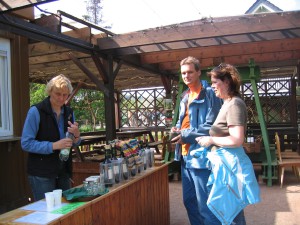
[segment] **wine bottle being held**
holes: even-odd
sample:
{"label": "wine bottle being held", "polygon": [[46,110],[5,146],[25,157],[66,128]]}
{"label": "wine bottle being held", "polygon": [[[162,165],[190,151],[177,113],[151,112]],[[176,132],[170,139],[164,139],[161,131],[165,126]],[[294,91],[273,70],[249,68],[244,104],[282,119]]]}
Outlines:
{"label": "wine bottle being held", "polygon": [[[70,148],[64,148],[66,149],[61,149],[59,155],[60,160],[63,161],[67,161],[69,157],[70,153]],[[73,142],[75,138],[73,134],[68,132],[66,132],[66,138],[69,138],[73,140]]]}

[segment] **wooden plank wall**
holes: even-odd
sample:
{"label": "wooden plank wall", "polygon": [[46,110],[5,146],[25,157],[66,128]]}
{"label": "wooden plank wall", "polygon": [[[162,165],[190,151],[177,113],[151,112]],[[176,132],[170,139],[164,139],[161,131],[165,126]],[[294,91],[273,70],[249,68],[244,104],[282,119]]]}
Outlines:
{"label": "wooden plank wall", "polygon": [[[163,165],[153,172],[150,172],[144,176],[134,178],[131,182],[126,183],[105,195],[95,199],[88,203],[83,207],[79,208],[53,224],[57,225],[68,224],[81,225],[94,224],[109,225],[113,224],[136,225],[151,225],[155,224],[164,225],[170,225],[169,187],[168,180],[168,165]],[[94,164],[96,169],[97,164]]]}
{"label": "wooden plank wall", "polygon": [[[28,183],[26,169],[26,153],[21,150],[20,141],[0,141],[0,151],[1,155],[0,160],[0,213],[6,212],[24,205],[28,203],[28,198],[31,197],[30,189]],[[3,38],[10,39],[11,43],[11,47],[12,79],[12,100],[13,116],[14,136],[19,137],[21,136],[22,129],[29,105],[29,99],[28,58],[27,39],[7,32],[0,31],[0,37]]]}
{"label": "wooden plank wall", "polygon": [[82,184],[82,183],[87,177],[95,175],[99,175],[100,171],[100,164],[96,162],[74,162],[73,160],[73,168],[72,170],[73,174],[72,179],[74,183],[73,182],[72,186],[75,187]]}

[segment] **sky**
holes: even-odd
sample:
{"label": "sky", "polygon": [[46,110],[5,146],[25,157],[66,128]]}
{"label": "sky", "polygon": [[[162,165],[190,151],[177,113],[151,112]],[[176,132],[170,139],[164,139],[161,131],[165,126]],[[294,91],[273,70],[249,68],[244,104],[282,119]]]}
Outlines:
{"label": "sky", "polygon": [[[111,31],[117,34],[130,32],[185,22],[201,19],[207,17],[212,17],[231,16],[242,15],[253,5],[256,0],[101,0],[101,4],[103,8],[103,19],[104,23],[102,27],[107,26],[111,26]],[[79,18],[87,14],[85,0],[58,0],[58,1],[46,4],[39,5],[39,8],[54,13],[58,10],[61,10]],[[268,1],[285,11],[300,10],[300,0],[270,0]],[[38,10],[35,11],[38,15]]]}

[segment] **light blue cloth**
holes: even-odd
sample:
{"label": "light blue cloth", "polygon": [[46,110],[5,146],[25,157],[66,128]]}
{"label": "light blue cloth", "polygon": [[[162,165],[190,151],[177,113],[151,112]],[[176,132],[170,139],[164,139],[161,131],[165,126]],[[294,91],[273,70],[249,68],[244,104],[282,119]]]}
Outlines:
{"label": "light blue cloth", "polygon": [[239,213],[242,210],[248,205],[257,203],[261,201],[260,196],[260,190],[255,175],[252,163],[242,147],[237,148],[221,148],[216,151],[208,152],[207,157],[210,160],[212,168],[212,172],[209,178],[207,186],[210,190],[210,193],[207,202],[208,207],[221,222],[224,225],[230,225],[234,219]]}

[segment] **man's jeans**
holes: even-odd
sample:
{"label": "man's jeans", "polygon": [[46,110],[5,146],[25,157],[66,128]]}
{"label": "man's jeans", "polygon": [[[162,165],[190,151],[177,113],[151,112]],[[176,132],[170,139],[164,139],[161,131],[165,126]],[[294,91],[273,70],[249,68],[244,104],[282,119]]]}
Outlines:
{"label": "man's jeans", "polygon": [[189,169],[185,167],[185,162],[183,158],[181,161],[182,192],[183,190],[183,201],[186,208],[189,219],[191,225],[221,225],[221,223],[214,215],[207,206],[207,201],[209,193],[206,185],[211,171],[207,169]]}
{"label": "man's jeans", "polygon": [[71,188],[71,184],[69,176],[65,175],[58,178],[50,178],[34,176],[29,175],[28,177],[31,188],[33,193],[34,199],[34,201],[37,201],[42,199],[46,197],[45,196],[44,193],[53,191],[55,189],[62,189],[63,191]]}

